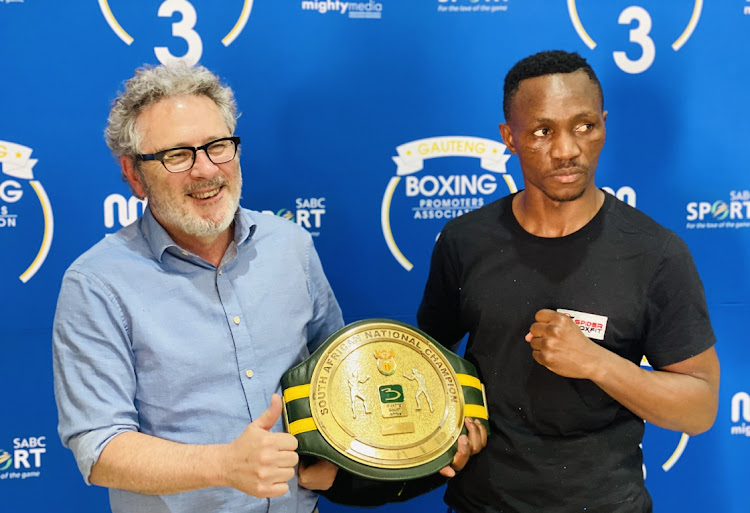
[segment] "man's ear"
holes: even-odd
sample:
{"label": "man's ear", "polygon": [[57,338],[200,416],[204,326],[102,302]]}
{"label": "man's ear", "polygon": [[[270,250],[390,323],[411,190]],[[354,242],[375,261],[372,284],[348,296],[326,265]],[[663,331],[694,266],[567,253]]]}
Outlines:
{"label": "man's ear", "polygon": [[512,134],[509,125],[506,123],[500,123],[499,128],[500,134],[504,143],[509,150],[513,154],[517,154]]}
{"label": "man's ear", "polygon": [[135,164],[132,157],[126,156],[120,156],[120,163],[123,176],[129,184],[134,193],[138,198],[142,199],[146,197],[146,189],[143,183],[141,173],[135,168]]}

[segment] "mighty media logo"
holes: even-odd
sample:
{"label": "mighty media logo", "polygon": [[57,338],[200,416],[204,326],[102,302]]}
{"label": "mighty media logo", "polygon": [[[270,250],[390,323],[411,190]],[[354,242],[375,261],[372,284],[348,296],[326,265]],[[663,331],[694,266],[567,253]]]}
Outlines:
{"label": "mighty media logo", "polygon": [[[147,199],[140,199],[135,196],[131,196],[127,198],[118,193],[114,193],[107,196],[103,203],[104,224],[106,228],[111,229],[113,228],[118,229],[129,225],[136,221],[144,212],[147,207]],[[118,227],[115,220],[117,220]]]}
{"label": "mighty media logo", "polygon": [[732,397],[731,404],[731,421],[733,424],[731,427],[731,435],[750,437],[750,394],[743,392],[738,392]]}
{"label": "mighty media logo", "polygon": [[356,19],[382,19],[383,4],[372,0],[365,2],[361,2],[334,0],[301,0],[301,9],[305,11],[314,11],[320,14],[336,13],[341,15],[345,15],[349,18]]}
{"label": "mighty media logo", "polygon": [[[34,179],[34,167],[38,161],[31,158],[32,148],[13,142],[0,140],[0,226],[0,236],[8,243],[8,247],[15,247],[13,255],[30,261],[25,270],[20,273],[19,278],[24,283],[28,282],[38,271],[46,260],[52,242],[54,227],[54,220],[51,205],[45,189],[39,180]],[[37,243],[37,236],[41,241],[34,256],[33,251]],[[24,263],[19,263],[19,269],[23,269]],[[27,248],[31,253],[26,254]]]}

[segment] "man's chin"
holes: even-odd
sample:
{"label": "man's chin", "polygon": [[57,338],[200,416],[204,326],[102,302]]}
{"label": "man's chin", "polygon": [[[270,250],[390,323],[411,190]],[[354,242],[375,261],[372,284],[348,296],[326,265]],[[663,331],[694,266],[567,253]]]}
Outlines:
{"label": "man's chin", "polygon": [[553,201],[558,202],[569,202],[574,201],[582,197],[585,192],[585,188],[573,191],[566,192],[560,191],[549,191],[545,190],[543,191],[546,196]]}
{"label": "man's chin", "polygon": [[201,237],[209,237],[218,236],[230,227],[234,218],[232,216],[225,219],[217,221],[211,221],[203,219],[201,221],[190,223],[183,227],[184,231],[190,235]]}

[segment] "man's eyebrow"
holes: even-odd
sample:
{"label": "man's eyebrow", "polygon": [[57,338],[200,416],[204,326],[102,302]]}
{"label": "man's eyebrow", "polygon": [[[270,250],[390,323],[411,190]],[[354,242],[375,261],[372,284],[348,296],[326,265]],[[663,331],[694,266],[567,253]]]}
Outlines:
{"label": "man's eyebrow", "polygon": [[[571,119],[576,120],[583,118],[586,118],[599,115],[596,111],[587,110],[573,115]],[[546,117],[538,117],[533,120],[535,123],[548,124],[558,123],[563,120],[554,119]]]}

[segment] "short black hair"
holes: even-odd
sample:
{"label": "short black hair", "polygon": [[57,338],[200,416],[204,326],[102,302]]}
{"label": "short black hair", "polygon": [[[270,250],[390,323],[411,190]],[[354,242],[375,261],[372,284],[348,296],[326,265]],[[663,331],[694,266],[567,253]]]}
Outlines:
{"label": "short black hair", "polygon": [[519,88],[520,82],[526,79],[552,74],[567,73],[583,70],[596,86],[600,94],[602,109],[604,103],[602,87],[594,71],[585,59],[575,52],[568,52],[560,50],[553,50],[540,52],[525,58],[516,63],[506,75],[504,85],[503,111],[506,121],[509,120],[511,103]]}

